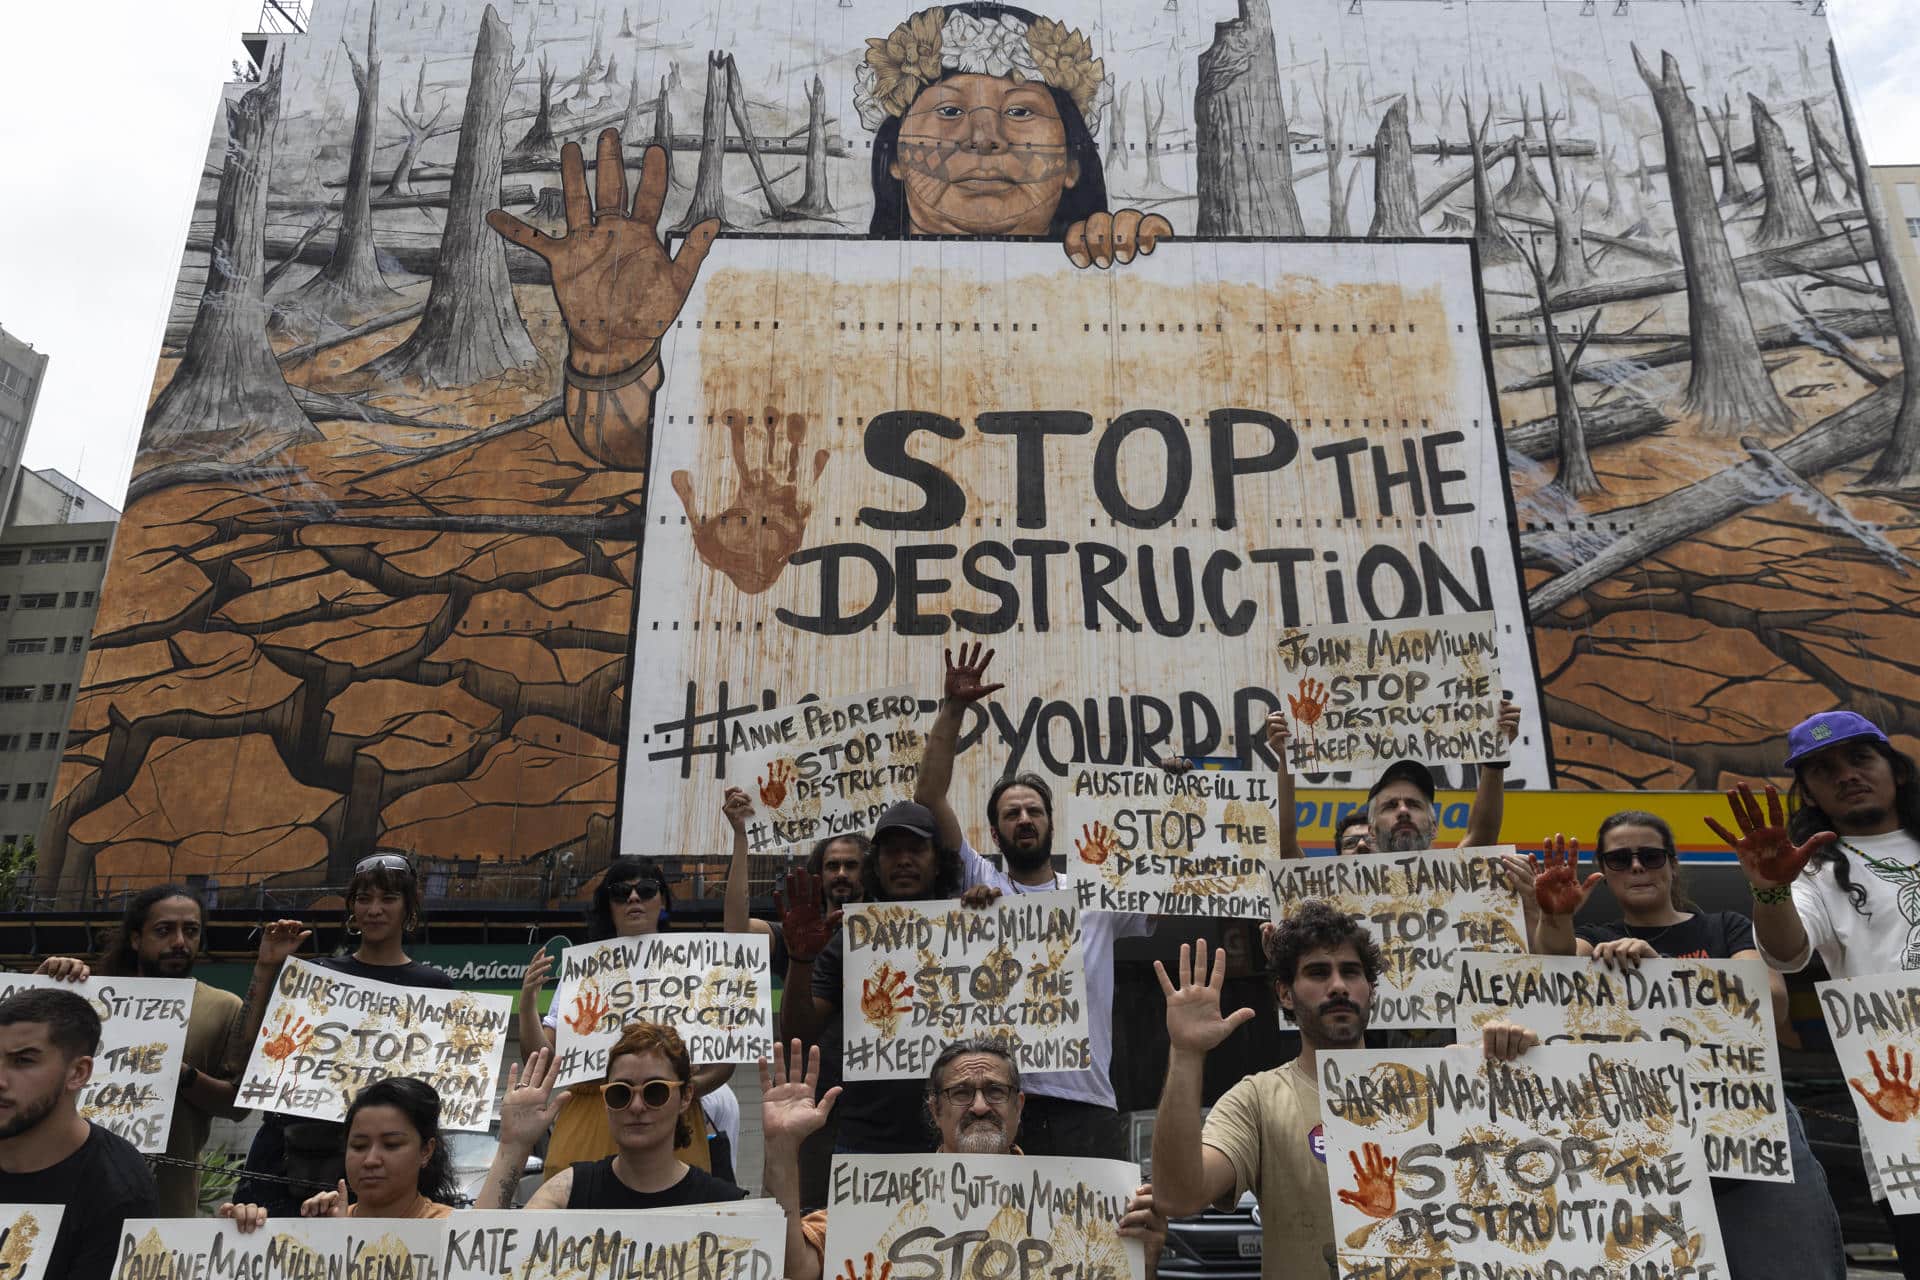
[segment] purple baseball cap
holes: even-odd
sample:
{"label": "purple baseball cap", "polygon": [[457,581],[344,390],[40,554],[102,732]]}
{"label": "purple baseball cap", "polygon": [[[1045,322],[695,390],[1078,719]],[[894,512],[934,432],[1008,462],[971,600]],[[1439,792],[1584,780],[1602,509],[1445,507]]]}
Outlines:
{"label": "purple baseball cap", "polygon": [[1794,769],[1809,756],[1827,748],[1851,740],[1868,739],[1887,745],[1888,740],[1883,731],[1867,718],[1851,711],[1828,711],[1810,716],[1792,728],[1788,736],[1789,754],[1785,762],[1786,769]]}

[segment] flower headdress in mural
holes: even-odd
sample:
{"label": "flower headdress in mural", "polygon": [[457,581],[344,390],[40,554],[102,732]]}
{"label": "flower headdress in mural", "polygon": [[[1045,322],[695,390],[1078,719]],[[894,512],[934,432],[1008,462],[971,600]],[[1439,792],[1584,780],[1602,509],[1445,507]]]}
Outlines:
{"label": "flower headdress in mural", "polygon": [[1091,134],[1097,136],[1099,119],[1111,94],[1102,59],[1093,57],[1091,44],[1082,32],[1043,16],[1028,22],[1009,13],[992,20],[935,6],[911,16],[884,39],[870,37],[864,61],[856,68],[854,104],[865,128],[877,131],[888,117],[901,117],[920,92],[950,71],[1041,82],[1069,95]]}

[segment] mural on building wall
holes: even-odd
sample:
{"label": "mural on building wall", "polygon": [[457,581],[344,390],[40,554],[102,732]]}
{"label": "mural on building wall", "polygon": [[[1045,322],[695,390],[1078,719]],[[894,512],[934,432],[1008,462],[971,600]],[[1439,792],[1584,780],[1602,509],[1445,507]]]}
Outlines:
{"label": "mural on building wall", "polygon": [[[48,889],[156,873],[332,882],[371,847],[527,866],[565,852],[584,870],[612,853],[628,698],[645,481],[647,407],[662,375],[648,357],[716,234],[1042,234],[1088,264],[1170,235],[1471,237],[1477,249],[1551,745],[1561,787],[1704,787],[1773,770],[1785,725],[1840,700],[1884,719],[1908,749],[1920,745],[1920,705],[1894,634],[1914,606],[1911,502],[1920,489],[1920,410],[1907,395],[1900,354],[1920,341],[1901,282],[1878,267],[1886,231],[1819,15],[1788,0],[1707,5],[1461,4],[1159,0],[930,11],[872,0],[716,4],[329,0],[305,37],[281,42],[259,83],[231,86],[215,134],[41,862]],[[736,508],[767,513],[786,554],[802,545],[818,448],[784,428],[757,471],[720,435],[702,465],[740,471],[734,503],[715,510],[703,475],[671,481],[704,561],[746,593],[781,563],[710,522]],[[940,134],[990,108],[1004,130],[1058,129],[996,206],[947,167],[965,148]],[[562,144],[624,159],[562,178]],[[1102,192],[1055,156],[1098,154]],[[643,215],[590,226],[588,199]],[[954,70],[936,113],[923,89]]]}

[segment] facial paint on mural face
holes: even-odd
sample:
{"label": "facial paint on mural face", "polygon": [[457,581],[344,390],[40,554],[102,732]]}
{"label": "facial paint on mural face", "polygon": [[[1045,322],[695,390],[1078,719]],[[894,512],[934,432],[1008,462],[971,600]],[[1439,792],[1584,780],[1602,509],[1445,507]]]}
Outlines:
{"label": "facial paint on mural face", "polygon": [[901,120],[898,157],[889,172],[905,184],[911,231],[928,235],[1041,235],[1047,232],[1062,194],[1079,180],[1078,166],[1067,153],[1065,128],[1051,94],[1043,84],[977,74],[956,75],[924,89]]}

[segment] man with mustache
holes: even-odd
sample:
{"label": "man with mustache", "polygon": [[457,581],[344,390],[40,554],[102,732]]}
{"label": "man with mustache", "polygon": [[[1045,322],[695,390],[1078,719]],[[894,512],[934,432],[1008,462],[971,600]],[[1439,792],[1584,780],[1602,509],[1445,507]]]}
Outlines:
{"label": "man with mustache", "polygon": [[[989,793],[987,809],[993,840],[1006,864],[1001,871],[973,850],[947,797],[964,709],[1005,686],[983,684],[984,673],[994,654],[977,643],[961,647],[958,661],[947,651],[944,697],[927,739],[914,796],[935,815],[940,840],[958,847],[969,886],[984,886],[1003,894],[1053,891],[1064,886],[1052,861],[1053,814],[1051,790],[1045,780],[1029,772],[1002,778]],[[1084,954],[1091,1065],[1081,1070],[1036,1073],[1029,1079],[1024,1123],[1029,1154],[1123,1159],[1125,1142],[1110,1076],[1112,1049],[1113,948],[1117,938],[1145,936],[1152,931],[1152,920],[1137,914],[1082,912],[1080,919]]]}
{"label": "man with mustache", "polygon": [[[1177,984],[1156,960],[1155,968],[1166,999],[1170,1048],[1167,1076],[1158,1108],[1152,1148],[1156,1209],[1169,1218],[1189,1216],[1213,1204],[1228,1210],[1249,1190],[1258,1198],[1263,1228],[1262,1280],[1297,1280],[1334,1274],[1335,1245],[1318,1086],[1317,1053],[1362,1047],[1382,956],[1366,922],[1313,900],[1267,935],[1266,944],[1279,1005],[1300,1028],[1302,1048],[1298,1059],[1243,1079],[1221,1097],[1201,1126],[1205,1055],[1256,1014],[1246,1007],[1222,1016],[1221,997],[1226,974],[1225,952],[1216,952],[1210,969],[1206,943],[1182,947]],[[1483,1050],[1490,1059],[1510,1060],[1539,1042],[1535,1032],[1498,1020],[1484,1027]]]}
{"label": "man with mustache", "polygon": [[[972,1155],[1028,1155],[1017,1144],[1027,1100],[1018,1068],[998,1042],[986,1037],[970,1037],[947,1046],[932,1064],[916,1119],[930,1123],[939,1138],[938,1153]],[[813,1079],[818,1069],[817,1048],[810,1058],[796,1040],[787,1052],[776,1044],[773,1059],[761,1061],[766,1194],[793,1215],[797,1201],[798,1153],[806,1138],[825,1124],[839,1090],[816,1096]],[[1142,1240],[1148,1280],[1153,1280],[1164,1243],[1167,1221],[1154,1209],[1151,1183],[1139,1186],[1118,1225],[1120,1235]],[[817,1280],[823,1276],[827,1213],[814,1211],[801,1221],[808,1249],[789,1251],[787,1280]]]}
{"label": "man with mustache", "polygon": [[[238,1031],[243,1005],[238,996],[196,980],[166,1155],[179,1163],[161,1164],[156,1174],[160,1217],[198,1217],[200,1173],[196,1163],[207,1140],[214,1117],[237,1118],[247,1112],[236,1104],[238,1067],[227,1064],[229,1042]],[[74,957],[49,957],[37,972],[63,981],[84,982],[91,976],[189,978],[202,950],[204,915],[200,901],[183,885],[163,884],[146,889],[129,900],[118,929],[92,966]]]}

